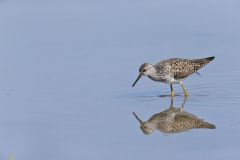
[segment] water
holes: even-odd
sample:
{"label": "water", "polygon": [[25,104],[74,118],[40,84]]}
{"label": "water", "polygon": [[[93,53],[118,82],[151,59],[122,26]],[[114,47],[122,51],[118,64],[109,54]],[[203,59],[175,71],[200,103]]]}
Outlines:
{"label": "water", "polygon": [[[240,90],[239,62],[240,40],[240,2],[236,0],[206,1],[193,2],[188,0],[180,1],[121,1],[117,2],[109,1],[27,1],[4,0],[0,2],[0,111],[0,159],[6,159],[9,155],[17,160],[84,159],[136,159],[140,160],[149,159],[238,159],[240,155],[239,151],[240,120],[239,116]],[[168,85],[154,82],[143,77],[133,89],[131,86],[137,76],[138,68],[143,62],[155,63],[162,59],[172,57],[199,58],[213,55],[217,58],[200,71],[203,76],[193,75],[185,81],[185,85],[190,95],[185,105],[184,110],[216,125],[216,130],[198,129],[175,134],[164,134],[156,130],[148,136],[144,135],[131,112],[135,112],[144,120],[168,108],[171,100],[169,96],[161,96],[170,94],[170,89]],[[174,99],[174,106],[180,107],[184,99],[180,85],[173,85],[177,95]]]}

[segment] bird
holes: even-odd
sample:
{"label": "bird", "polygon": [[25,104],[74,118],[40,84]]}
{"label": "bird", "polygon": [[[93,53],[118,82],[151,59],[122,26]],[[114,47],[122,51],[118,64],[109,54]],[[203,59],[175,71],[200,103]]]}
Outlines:
{"label": "bird", "polygon": [[153,133],[153,131],[157,129],[158,130],[165,134],[179,133],[181,132],[188,131],[195,128],[215,129],[217,127],[213,124],[205,121],[192,114],[185,111],[184,110],[184,105],[186,101],[186,98],[184,101],[180,109],[173,106],[173,98],[171,98],[171,104],[169,108],[168,109],[161,112],[153,115],[148,121],[143,121],[139,118],[135,112],[133,112],[133,114],[138,121],[139,121],[141,130],[142,130],[145,135],[149,135],[149,134]]}
{"label": "bird", "polygon": [[168,59],[160,61],[160,62],[154,65],[148,63],[144,63],[140,66],[139,70],[139,74],[137,78],[133,84],[132,86],[133,88],[142,76],[146,76],[152,80],[154,81],[161,82],[165,83],[170,85],[171,91],[171,97],[175,97],[174,96],[173,84],[180,84],[184,92],[185,97],[189,96],[188,92],[187,91],[184,86],[183,81],[185,79],[192,74],[195,73],[199,74],[198,71],[200,69],[211,61],[216,57],[212,56],[212,57],[203,58],[199,59],[192,59],[172,58]]}

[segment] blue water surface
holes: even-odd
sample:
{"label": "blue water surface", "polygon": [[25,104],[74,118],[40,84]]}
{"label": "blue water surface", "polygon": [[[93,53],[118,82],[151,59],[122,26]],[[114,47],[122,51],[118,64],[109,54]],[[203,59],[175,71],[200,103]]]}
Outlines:
{"label": "blue water surface", "polygon": [[[240,159],[240,73],[239,69],[240,37],[240,0],[204,0],[200,1],[182,0],[154,0],[150,1],[142,0],[121,1],[73,0],[34,0],[1,0],[0,6],[0,160],[6,159],[11,156],[18,160],[113,160],[180,159],[193,159],[197,160],[208,159],[215,160]],[[161,95],[170,95],[170,89],[168,85],[151,81],[145,77],[140,80],[134,89],[131,86],[138,74],[138,68],[143,62],[156,63],[162,59],[173,57],[192,58],[201,58],[209,56],[216,56],[215,60],[199,71],[202,76],[195,74],[185,80],[185,85],[190,95],[185,105],[186,111],[216,125],[216,130],[198,129],[176,134],[164,134],[156,130],[153,134],[147,136],[140,130],[139,124],[131,113],[136,112],[144,120],[170,107],[170,97]],[[174,106],[180,107],[184,99],[180,85],[174,85],[177,96],[174,99]]]}

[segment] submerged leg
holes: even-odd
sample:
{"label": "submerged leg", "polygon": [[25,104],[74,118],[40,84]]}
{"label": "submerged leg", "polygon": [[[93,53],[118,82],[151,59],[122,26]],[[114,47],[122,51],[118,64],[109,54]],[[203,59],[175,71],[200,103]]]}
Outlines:
{"label": "submerged leg", "polygon": [[173,103],[174,97],[171,97],[171,103],[169,109],[170,111],[174,109],[173,107]]}
{"label": "submerged leg", "polygon": [[171,97],[174,97],[174,93],[172,84],[170,84],[171,92]]}
{"label": "submerged leg", "polygon": [[185,95],[185,97],[189,96],[188,92],[186,90],[183,84],[183,82],[180,82],[181,85]]}
{"label": "submerged leg", "polygon": [[184,102],[182,104],[181,108],[181,112],[183,112],[184,106],[187,100],[187,99],[186,95],[184,98]]}

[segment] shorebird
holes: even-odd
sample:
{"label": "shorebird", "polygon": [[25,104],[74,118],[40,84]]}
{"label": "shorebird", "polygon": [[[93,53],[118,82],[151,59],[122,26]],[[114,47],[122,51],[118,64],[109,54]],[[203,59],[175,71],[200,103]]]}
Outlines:
{"label": "shorebird", "polygon": [[173,97],[174,96],[173,83],[177,83],[181,85],[184,92],[186,98],[189,95],[185,88],[183,83],[183,79],[187,78],[190,74],[197,73],[198,70],[207,64],[215,58],[216,57],[207,57],[209,58],[195,59],[188,59],[174,58],[163,60],[158,63],[154,65],[147,63],[142,64],[139,69],[139,74],[137,78],[133,84],[132,87],[136,86],[135,85],[142,76],[146,76],[155,81],[161,82],[165,83],[170,84],[171,92],[171,96]]}
{"label": "shorebird", "polygon": [[171,99],[171,104],[169,108],[169,109],[153,115],[148,121],[143,121],[139,118],[135,112],[133,112],[133,114],[140,124],[140,127],[144,134],[148,135],[150,134],[156,129],[164,133],[177,133],[187,131],[191,129],[197,128],[214,129],[216,128],[215,125],[198,118],[194,115],[190,113],[184,111],[183,109],[186,99],[184,101],[181,107],[182,108],[177,108],[173,107],[173,99]]}

